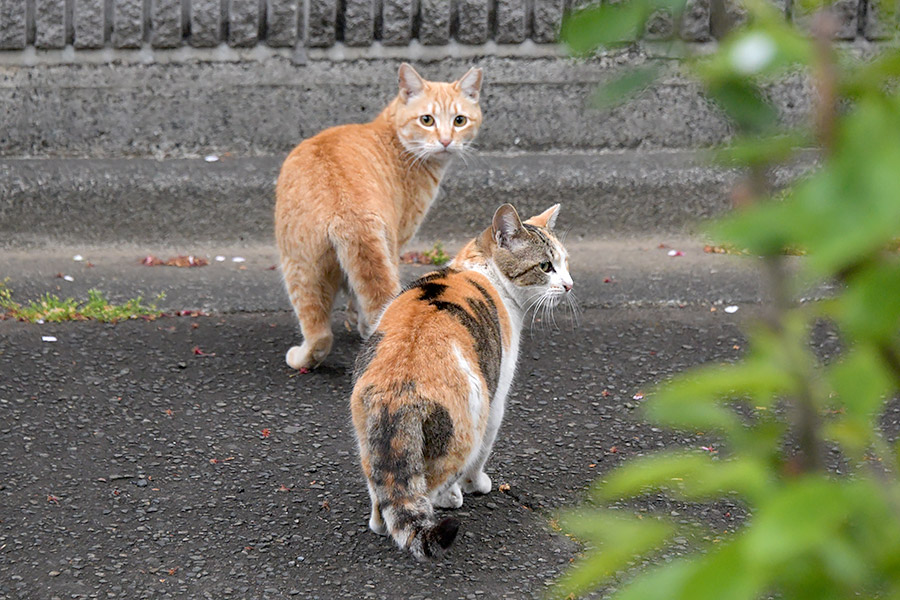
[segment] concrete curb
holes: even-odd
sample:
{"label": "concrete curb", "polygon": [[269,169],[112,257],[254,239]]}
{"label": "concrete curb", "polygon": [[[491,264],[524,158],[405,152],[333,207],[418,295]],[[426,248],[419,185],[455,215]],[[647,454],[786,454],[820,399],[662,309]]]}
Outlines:
{"label": "concrete curb", "polygon": [[[191,242],[246,243],[271,241],[274,185],[283,157],[201,159],[158,160],[144,159],[40,159],[0,160],[0,238],[7,247],[61,244],[171,243],[176,244]],[[694,231],[698,221],[724,213],[730,207],[729,189],[738,176],[736,171],[706,165],[702,152],[623,152],[572,154],[529,153],[518,155],[484,153],[466,165],[458,162],[446,176],[441,195],[418,234],[420,239],[464,240],[481,229],[499,204],[510,201],[524,213],[538,211],[561,201],[573,235],[592,238],[614,234]],[[798,175],[800,166],[778,172],[779,182]]]}

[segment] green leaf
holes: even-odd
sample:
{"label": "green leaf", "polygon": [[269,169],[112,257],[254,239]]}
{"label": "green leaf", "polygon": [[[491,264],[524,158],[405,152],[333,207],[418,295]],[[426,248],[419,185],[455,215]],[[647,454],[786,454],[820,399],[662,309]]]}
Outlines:
{"label": "green leaf", "polygon": [[811,146],[811,140],[808,133],[799,131],[787,134],[779,133],[769,136],[755,136],[740,137],[734,140],[728,145],[718,150],[715,155],[717,162],[729,165],[754,166],[764,166],[784,161],[792,157],[799,148]]}
{"label": "green leaf", "polygon": [[572,594],[579,594],[595,587],[603,580],[612,576],[641,555],[658,547],[671,535],[673,528],[666,522],[653,519],[639,519],[614,513],[610,511],[586,512],[578,511],[565,514],[560,519],[563,528],[580,538],[590,540],[596,547],[556,584],[553,595],[563,597]]}
{"label": "green leaf", "polygon": [[777,567],[816,550],[833,536],[847,523],[852,509],[847,503],[847,496],[841,483],[828,480],[823,476],[809,476],[790,482],[759,507],[755,514],[753,527],[747,530],[745,541],[749,563],[760,565],[765,568]]}
{"label": "green leaf", "polygon": [[715,460],[707,454],[691,453],[667,453],[633,459],[610,474],[605,481],[596,485],[594,492],[599,498],[607,500],[637,496],[652,491],[666,491],[675,497],[691,500],[713,499],[732,493],[738,493],[751,499],[761,499],[769,490],[771,485],[765,464],[750,458]]}
{"label": "green leaf", "polygon": [[847,290],[839,300],[836,313],[855,338],[890,343],[895,339],[900,328],[900,302],[888,300],[900,298],[900,262],[895,257],[891,260],[870,265],[850,277],[847,283]]}
{"label": "green leaf", "polygon": [[650,13],[646,0],[633,0],[631,1],[590,7],[571,14],[562,22],[561,37],[569,52],[576,55],[586,55],[595,51],[634,42],[643,31],[645,23]]}
{"label": "green leaf", "polygon": [[765,590],[765,579],[761,574],[748,568],[742,559],[739,548],[733,543],[727,543],[704,554],[676,560],[638,576],[614,597],[618,600],[754,600]]}
{"label": "green leaf", "polygon": [[737,365],[720,366],[714,365],[700,368],[672,380],[651,396],[645,404],[647,413],[651,420],[676,428],[699,430],[722,430],[727,432],[741,429],[743,425],[733,410],[719,403],[720,399],[750,396],[767,405],[775,394],[792,390],[792,380],[778,365],[754,359]]}
{"label": "green leaf", "polygon": [[872,444],[876,435],[876,421],[889,393],[893,390],[893,379],[876,351],[869,346],[859,345],[850,351],[849,355],[828,370],[828,381],[837,394],[837,400],[845,412],[830,424],[830,429],[840,441],[859,454]]}
{"label": "green leaf", "polygon": [[662,69],[659,63],[653,62],[633,68],[619,74],[601,85],[593,95],[590,103],[597,109],[607,109],[621,104],[639,94],[657,79]]}
{"label": "green leaf", "polygon": [[778,122],[778,115],[776,109],[763,95],[757,86],[745,78],[731,78],[722,80],[709,82],[707,91],[709,95],[735,124],[740,132],[744,134],[761,134],[773,130]]}

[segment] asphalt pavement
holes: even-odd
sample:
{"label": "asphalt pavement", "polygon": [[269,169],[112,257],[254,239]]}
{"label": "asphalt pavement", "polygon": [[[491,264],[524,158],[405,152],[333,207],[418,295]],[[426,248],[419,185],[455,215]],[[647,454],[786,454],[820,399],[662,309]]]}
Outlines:
{"label": "asphalt pavement", "polygon": [[[4,251],[0,257],[0,276],[20,303],[47,292],[83,298],[92,286],[118,302],[139,295],[156,300],[168,315],[152,321],[28,323],[0,319],[0,598],[58,599],[79,598],[540,598],[583,548],[555,525],[558,512],[582,502],[591,483],[625,460],[664,447],[708,448],[718,443],[712,437],[665,431],[643,420],[640,404],[656,383],[695,364],[737,360],[745,348],[741,325],[759,314],[764,293],[752,258],[704,252],[701,239],[656,237],[607,240],[569,239],[575,287],[584,310],[578,321],[560,311],[555,324],[529,318],[506,417],[487,470],[495,485],[490,495],[468,498],[454,514],[463,523],[456,543],[440,563],[419,563],[367,529],[368,496],[357,461],[348,405],[352,364],[360,343],[336,311],[334,352],[320,369],[301,375],[284,365],[284,351],[300,337],[282,289],[273,248],[266,245],[220,248],[73,247]],[[628,508],[665,511],[677,519],[700,518],[714,535],[740,526],[744,510],[728,502],[688,506],[652,496]],[[139,263],[148,253],[164,258],[188,253],[211,261],[205,268],[147,267]],[[833,336],[822,334],[819,345],[826,354],[838,344]],[[427,271],[427,267],[404,266],[405,279]],[[684,552],[690,542],[682,539],[668,553]],[[829,292],[819,287],[809,297]]]}

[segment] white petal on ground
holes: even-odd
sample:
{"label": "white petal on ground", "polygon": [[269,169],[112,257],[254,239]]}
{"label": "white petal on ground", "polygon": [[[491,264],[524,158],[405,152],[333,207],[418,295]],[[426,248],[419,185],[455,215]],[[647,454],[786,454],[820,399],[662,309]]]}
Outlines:
{"label": "white petal on ground", "polygon": [[726,307],[725,306],[724,311],[727,313],[732,314],[737,312],[739,308],[739,307],[735,305],[731,305]]}
{"label": "white petal on ground", "polygon": [[232,258],[233,263],[234,262],[239,263],[245,262],[246,259],[242,257],[238,256],[236,256]]}
{"label": "white petal on ground", "polygon": [[78,254],[76,254],[73,258],[74,261],[76,262],[80,262],[84,260],[84,258],[82,255]]}
{"label": "white petal on ground", "polygon": [[54,336],[44,335],[46,336],[42,336],[42,341],[45,342],[57,342],[57,338]]}
{"label": "white petal on ground", "polygon": [[73,277],[70,275],[66,275],[62,278],[66,281],[70,282],[74,282],[74,277]]}
{"label": "white petal on ground", "polygon": [[219,157],[215,155],[208,155],[203,158],[207,162],[215,162],[219,161]]}

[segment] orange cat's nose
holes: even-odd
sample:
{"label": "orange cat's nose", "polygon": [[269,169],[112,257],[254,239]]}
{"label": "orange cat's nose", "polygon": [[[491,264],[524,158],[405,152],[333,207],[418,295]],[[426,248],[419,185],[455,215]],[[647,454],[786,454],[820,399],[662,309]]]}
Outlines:
{"label": "orange cat's nose", "polygon": [[452,142],[452,140],[450,139],[440,139],[440,142],[445,148],[449,146]]}

